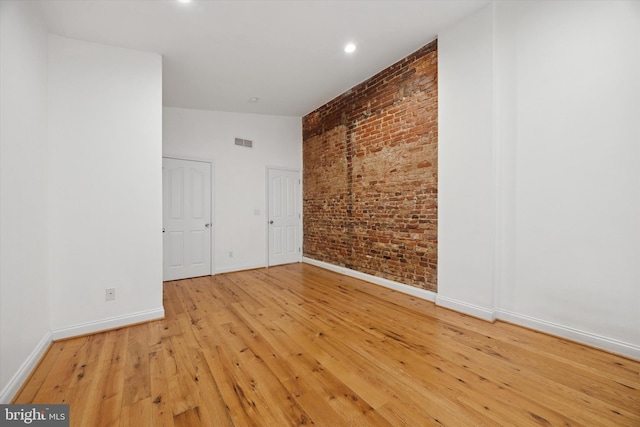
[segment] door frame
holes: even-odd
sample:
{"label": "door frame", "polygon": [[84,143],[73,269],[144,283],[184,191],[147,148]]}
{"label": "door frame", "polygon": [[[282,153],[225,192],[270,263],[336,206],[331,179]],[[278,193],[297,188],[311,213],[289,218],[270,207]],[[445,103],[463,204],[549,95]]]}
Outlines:
{"label": "door frame", "polygon": [[[162,154],[162,159],[168,158],[169,159],[206,163],[210,164],[210,168],[211,172],[210,177],[210,205],[211,225],[210,230],[211,234],[210,243],[210,274],[211,276],[215,275],[215,254],[214,250],[215,246],[215,227],[216,215],[214,214],[215,200],[215,193],[214,188],[215,178],[215,161],[212,159],[167,154]],[[164,187],[163,189],[163,195],[164,193]]]}
{"label": "door frame", "polygon": [[301,169],[296,168],[273,166],[266,166],[265,171],[265,250],[266,267],[270,267],[269,248],[270,243],[269,240],[269,205],[270,201],[269,192],[269,170],[278,170],[298,173],[299,185],[300,190],[298,196],[299,208],[298,215],[299,213],[298,225],[300,233],[299,234],[298,243],[300,250],[298,260],[298,262],[302,262],[303,254],[302,250],[303,242],[303,204],[302,206],[303,199],[302,174]]}

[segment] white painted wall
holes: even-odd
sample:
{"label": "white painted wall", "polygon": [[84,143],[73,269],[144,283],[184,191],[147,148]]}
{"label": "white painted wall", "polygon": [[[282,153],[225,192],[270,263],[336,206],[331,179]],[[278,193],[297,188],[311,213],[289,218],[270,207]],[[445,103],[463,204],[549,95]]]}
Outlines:
{"label": "white painted wall", "polygon": [[28,2],[11,2],[1,1],[0,6],[0,306],[0,403],[7,403],[37,361],[39,355],[48,345],[50,339],[49,330],[48,251],[47,160],[46,110],[47,88],[47,40],[46,29],[38,9]]}
{"label": "white painted wall", "polygon": [[492,10],[489,6],[470,16],[456,27],[438,38],[439,74],[438,90],[439,94],[439,168],[438,293],[438,303],[444,306],[471,312],[480,317],[493,319],[494,293],[495,198],[494,187],[493,144],[494,139],[493,118],[494,111],[493,92],[493,37]]}
{"label": "white painted wall", "polygon": [[[301,118],[172,108],[165,107],[163,121],[163,155],[212,160],[214,164],[214,207],[213,211],[214,235],[214,248],[212,252],[214,272],[225,272],[266,266],[266,167],[276,167],[302,170],[302,141]],[[234,146],[235,137],[253,140],[253,149]],[[233,252],[233,257],[229,257],[229,252]]]}
{"label": "white painted wall", "polygon": [[[493,306],[487,306],[501,318],[640,358],[640,137],[640,2],[586,2],[497,2],[439,35],[440,133],[440,159],[439,300],[454,301],[461,310],[471,303],[483,306],[493,292]],[[487,45],[488,30],[493,30],[493,82],[487,78],[487,59],[469,54],[470,46]],[[480,246],[469,225],[485,218],[493,206],[493,235],[483,235]],[[495,127],[490,137],[478,120],[487,116],[481,105],[493,106],[490,120]],[[468,198],[485,186],[487,202]],[[488,280],[490,267],[494,269],[492,286]],[[493,186],[487,176],[487,170],[493,170]],[[478,262],[485,266],[478,275]]]}
{"label": "white painted wall", "polygon": [[[50,191],[49,195],[50,229],[51,326],[55,337],[74,335],[163,316],[162,299],[162,203],[161,150],[162,126],[161,59],[159,55],[101,45],[49,35],[49,97]],[[105,288],[116,288],[116,301],[105,302]]]}

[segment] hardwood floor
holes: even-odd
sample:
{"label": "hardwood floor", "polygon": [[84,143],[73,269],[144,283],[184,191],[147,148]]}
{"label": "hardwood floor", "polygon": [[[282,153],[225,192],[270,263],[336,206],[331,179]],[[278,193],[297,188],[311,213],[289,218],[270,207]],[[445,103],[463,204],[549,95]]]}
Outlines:
{"label": "hardwood floor", "polygon": [[279,426],[302,425],[337,426],[486,426],[571,425],[598,426],[640,426],[640,361],[635,361],[501,322],[491,324],[438,307],[434,304],[305,264],[291,265],[164,283],[166,319],[54,343],[14,403],[70,403],[71,426]]}

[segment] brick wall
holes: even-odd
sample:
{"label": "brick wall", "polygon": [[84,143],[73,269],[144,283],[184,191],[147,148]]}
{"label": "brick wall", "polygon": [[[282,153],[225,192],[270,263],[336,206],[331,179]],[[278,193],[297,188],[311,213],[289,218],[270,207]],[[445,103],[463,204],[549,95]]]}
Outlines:
{"label": "brick wall", "polygon": [[303,118],[303,162],[304,256],[435,292],[437,280],[437,42],[433,41],[419,50],[309,114]]}

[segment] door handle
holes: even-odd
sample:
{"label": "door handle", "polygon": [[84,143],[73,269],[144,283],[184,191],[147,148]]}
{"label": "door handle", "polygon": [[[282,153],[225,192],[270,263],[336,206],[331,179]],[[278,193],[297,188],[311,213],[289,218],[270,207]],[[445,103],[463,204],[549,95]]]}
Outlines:
{"label": "door handle", "polygon": [[165,233],[165,229],[163,226],[162,231],[164,233]]}
{"label": "door handle", "polygon": [[205,227],[208,228],[211,226],[211,223],[207,223],[206,225],[205,223]]}
{"label": "door handle", "polygon": [[275,221],[271,220],[270,219],[269,224],[273,224],[273,222]]}

